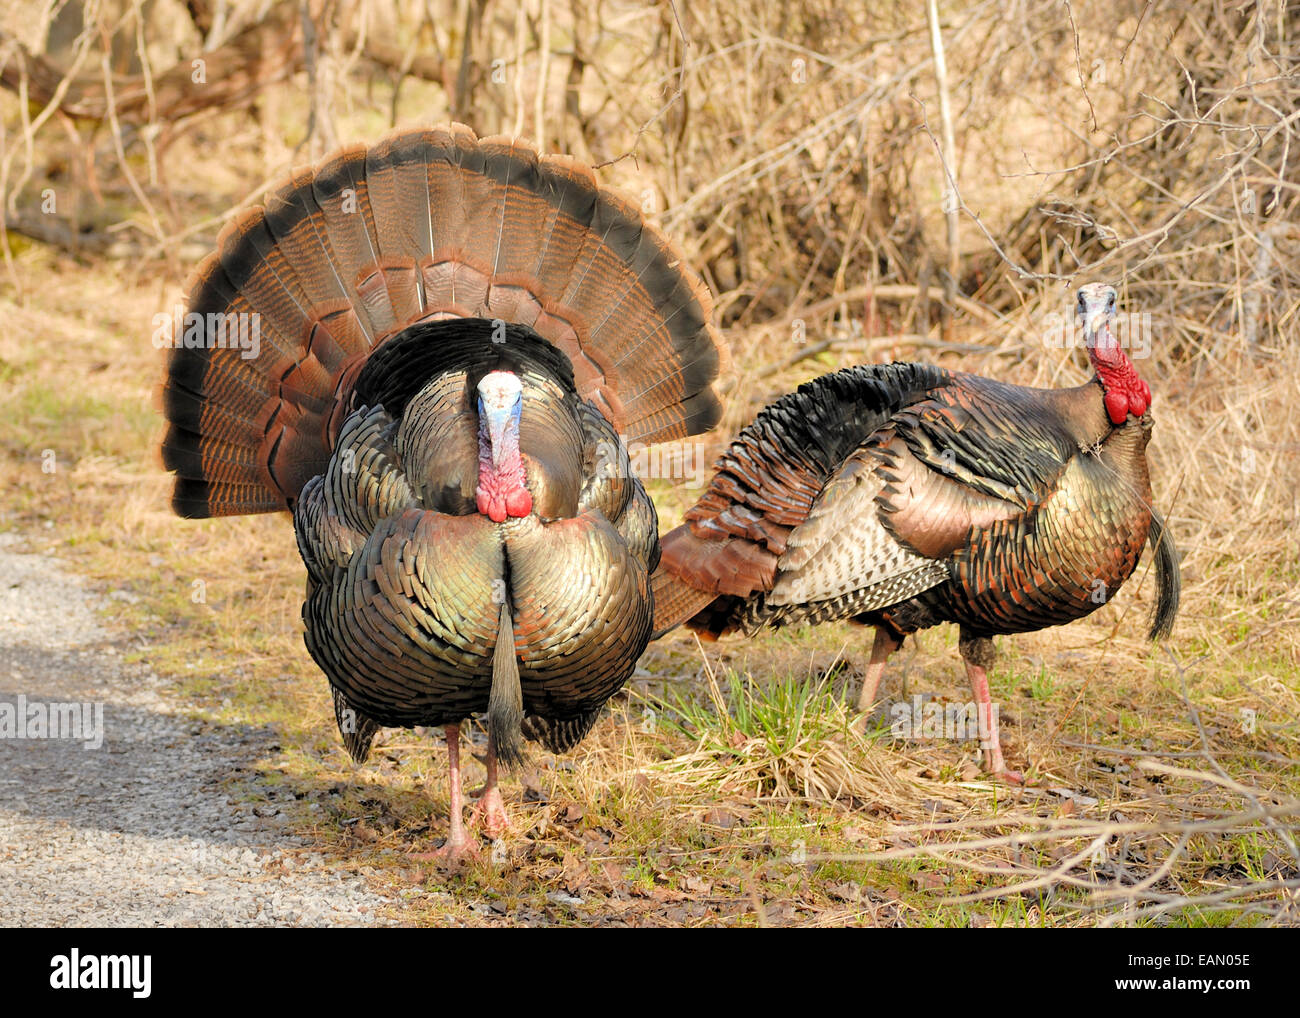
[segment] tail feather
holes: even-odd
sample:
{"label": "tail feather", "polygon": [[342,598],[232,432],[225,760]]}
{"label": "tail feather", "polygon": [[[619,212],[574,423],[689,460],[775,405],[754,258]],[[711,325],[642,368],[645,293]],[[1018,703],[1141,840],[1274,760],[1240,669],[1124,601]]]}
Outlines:
{"label": "tail feather", "polygon": [[511,614],[507,604],[503,602],[500,609],[499,625],[493,658],[492,679],[487,717],[489,733],[498,758],[507,766],[517,766],[524,761],[522,726],[524,716],[521,683]]}
{"label": "tail feather", "polygon": [[567,752],[583,740],[594,724],[603,709],[603,705],[574,718],[564,719],[543,718],[537,715],[530,715],[524,720],[523,733],[528,740],[541,742],[548,751],[556,754]]}
{"label": "tail feather", "polygon": [[384,276],[394,318],[401,323],[415,320],[425,308],[418,266],[422,259],[432,254],[423,168],[412,161],[399,158],[403,155],[396,150],[399,139],[391,137],[367,151],[365,169],[369,202],[372,211],[380,257],[380,270]]}
{"label": "tail feather", "polygon": [[352,759],[358,764],[364,763],[368,756],[374,736],[382,728],[373,719],[355,709],[337,688],[331,687],[337,723],[344,745]]}
{"label": "tail feather", "polygon": [[723,364],[723,346],[709,319],[712,305],[704,286],[685,266],[678,250],[642,218],[639,208],[601,188],[590,170],[564,157],[542,156],[520,140],[476,138],[467,127],[398,132],[371,148],[347,147],[312,169],[298,170],[259,207],[235,216],[192,281],[188,309],[206,317],[234,313],[261,318],[260,350],[212,349],[213,326],[205,326],[201,344],[171,350],[163,408],[171,424],[163,449],[164,461],[178,476],[174,505],[189,516],[286,509],[329,455],[354,381],[372,351],[412,324],[449,317],[478,317],[527,326],[569,358],[579,394],[593,401],[629,442],[662,441],[698,433],[715,425],[722,409],[713,387]]}
{"label": "tail feather", "polygon": [[[426,187],[430,211],[432,246],[431,256],[435,264],[443,254],[463,242],[472,231],[472,223],[467,217],[467,192],[470,182],[461,167],[460,154],[462,149],[473,146],[473,133],[459,124],[427,132],[426,167]],[[429,290],[428,307],[434,307],[448,299],[451,295]]]}
{"label": "tail feather", "polygon": [[[191,308],[197,310],[256,312],[259,316],[259,342],[268,344],[289,359],[296,353],[303,321],[309,313],[311,303],[268,228],[266,218],[250,208],[233,219],[219,235],[217,255],[206,263],[190,289]],[[267,271],[232,278],[229,269],[249,260],[259,260],[266,265]]]}
{"label": "tail feather", "polygon": [[1152,509],[1152,519],[1148,534],[1148,540],[1155,555],[1156,578],[1158,590],[1157,602],[1153,610],[1149,632],[1149,640],[1166,639],[1171,633],[1177,616],[1181,592],[1181,575],[1178,555],[1169,527],[1162,517]]}
{"label": "tail feather", "polygon": [[[547,190],[537,152],[513,141],[506,150],[501,150],[485,144],[490,158],[501,158],[508,167],[501,176],[503,181],[499,191],[498,242],[492,254],[493,274],[500,278],[514,276],[526,278],[535,278],[542,251],[548,240],[547,230],[553,227],[551,207],[544,196]],[[503,242],[509,236],[510,243]]]}
{"label": "tail feather", "polygon": [[662,563],[651,579],[654,599],[654,631],[651,638],[657,640],[696,615],[716,599],[716,594],[697,589],[673,574]]}
{"label": "tail feather", "polygon": [[349,146],[328,159],[313,175],[310,197],[314,204],[313,217],[324,225],[328,245],[332,253],[332,267],[354,307],[361,311],[360,320],[371,346],[398,326],[382,275],[373,270],[381,260],[365,176],[366,150],[361,146]]}
{"label": "tail feather", "polygon": [[[344,358],[361,353],[374,345],[347,287],[335,264],[324,223],[316,216],[317,208],[312,192],[312,169],[306,168],[297,171],[281,188],[270,196],[262,213],[266,227],[282,257],[274,262],[258,261],[247,251],[222,257],[225,263],[236,267],[247,277],[269,273],[283,286],[296,288],[304,312],[303,329],[327,332],[333,348]],[[315,344],[322,344],[322,338],[316,337]]]}

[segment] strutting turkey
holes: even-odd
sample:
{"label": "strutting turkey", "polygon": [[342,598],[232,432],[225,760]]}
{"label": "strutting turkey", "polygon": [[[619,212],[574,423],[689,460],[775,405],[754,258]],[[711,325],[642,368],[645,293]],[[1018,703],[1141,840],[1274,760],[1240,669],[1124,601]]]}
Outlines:
{"label": "strutting turkey", "polygon": [[[330,680],[338,725],[351,756],[362,762],[378,727],[446,725],[452,802],[448,856],[477,850],[461,820],[458,724],[486,711],[489,732],[487,786],[478,808],[490,837],[507,825],[497,782],[497,761],[515,763],[525,737],[560,753],[583,739],[604,703],[625,683],[650,638],[653,610],[650,577],[659,557],[656,513],[629,463],[625,442],[649,444],[694,435],[715,426],[722,410],[714,389],[722,353],[707,291],[637,207],[599,186],[589,168],[510,139],[483,138],[459,126],[397,133],[371,148],[351,147],[293,176],[264,202],[231,221],[191,283],[185,322],[203,319],[206,331],[172,351],[164,391],[164,463],[176,473],[173,509],[185,518],[290,510],[308,578],[303,615],[307,648]],[[232,315],[259,315],[260,349],[221,342],[214,329]]]}
{"label": "strutting turkey", "polygon": [[1152,640],[1170,633],[1181,591],[1178,560],[1168,529],[1154,510],[1145,452],[1151,430],[1150,391],[1115,337],[1116,291],[1108,285],[1081,286],[1077,308],[1095,377],[1082,387],[1058,390],[1026,388],[923,364],[862,365],[817,378],[763,409],[722,456],[711,484],[680,526],[663,537],[662,562],[654,578],[657,630],[661,633],[684,621],[706,635],[844,618],[875,626],[876,634],[858,705],[871,707],[888,657],[909,633],[949,620],[960,625],[959,649],[975,694],[989,772],[1012,782],[1022,779],[1004,763],[986,676],[994,660],[993,635],[1033,631],[1084,617],[1105,602],[1135,569],[1144,541],[1152,543],[1159,587],[1150,632]]}

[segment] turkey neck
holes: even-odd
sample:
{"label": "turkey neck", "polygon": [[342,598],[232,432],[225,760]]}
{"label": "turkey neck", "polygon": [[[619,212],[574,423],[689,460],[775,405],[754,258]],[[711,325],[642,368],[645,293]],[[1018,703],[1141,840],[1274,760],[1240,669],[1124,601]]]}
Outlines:
{"label": "turkey neck", "polygon": [[520,450],[520,424],[522,405],[517,405],[502,418],[493,419],[480,405],[478,432],[478,476],[476,498],[478,511],[500,524],[509,518],[529,515],[532,509],[532,496],[528,486]]}
{"label": "turkey neck", "polygon": [[1110,391],[1099,377],[1091,382],[1074,389],[1060,390],[1062,419],[1070,422],[1083,459],[1092,461],[1105,473],[1112,473],[1119,478],[1135,497],[1149,507],[1152,495],[1145,454],[1152,426],[1152,416],[1147,412],[1138,417],[1128,413],[1120,424],[1112,422],[1107,396]]}
{"label": "turkey neck", "polygon": [[[427,508],[454,515],[477,513],[477,492],[484,455],[474,378],[468,372],[450,372],[427,382],[406,405],[395,441],[412,483]],[[533,514],[545,520],[576,516],[582,484],[583,438],[572,401],[559,384],[537,373],[520,376],[523,383],[522,404],[517,432],[517,464],[533,503]]]}
{"label": "turkey neck", "polygon": [[1122,425],[1113,428],[1097,450],[1101,463],[1110,469],[1128,485],[1132,494],[1143,502],[1149,514],[1152,497],[1148,468],[1145,451],[1150,438],[1152,420],[1148,412],[1139,419],[1130,415]]}

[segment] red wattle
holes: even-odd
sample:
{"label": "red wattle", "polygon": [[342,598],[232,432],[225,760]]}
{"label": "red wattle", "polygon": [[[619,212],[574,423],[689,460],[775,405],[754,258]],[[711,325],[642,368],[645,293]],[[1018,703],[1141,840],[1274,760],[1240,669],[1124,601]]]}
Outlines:
{"label": "red wattle", "polygon": [[521,518],[529,515],[532,511],[533,501],[531,495],[525,487],[513,487],[507,488],[505,482],[498,475],[479,485],[476,490],[476,505],[479,513],[488,516],[493,522],[500,523],[511,517]]}
{"label": "red wattle", "polygon": [[1126,421],[1129,409],[1129,399],[1125,394],[1112,390],[1105,393],[1104,402],[1109,417],[1114,424],[1121,425]]}
{"label": "red wattle", "polygon": [[526,489],[515,489],[508,493],[505,500],[505,509],[510,516],[523,518],[531,514],[533,502],[531,495]]}
{"label": "red wattle", "polygon": [[1114,425],[1123,425],[1129,414],[1140,417],[1146,413],[1151,404],[1151,391],[1149,386],[1137,373],[1128,357],[1116,346],[1111,349],[1112,357],[1105,359],[1095,356],[1096,350],[1089,350],[1093,355],[1093,362],[1104,390],[1104,404],[1108,416]]}
{"label": "red wattle", "polygon": [[532,514],[533,500],[527,486],[527,472],[520,452],[518,427],[520,410],[517,406],[504,423],[498,420],[495,426],[485,418],[480,421],[479,438],[479,466],[476,502],[479,513],[488,516],[493,522],[502,523],[510,517],[521,518]]}

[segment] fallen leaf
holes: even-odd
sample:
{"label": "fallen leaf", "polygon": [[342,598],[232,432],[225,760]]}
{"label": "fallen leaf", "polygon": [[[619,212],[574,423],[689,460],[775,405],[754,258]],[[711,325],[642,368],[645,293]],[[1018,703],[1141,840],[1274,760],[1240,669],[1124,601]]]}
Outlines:
{"label": "fallen leaf", "polygon": [[602,873],[607,886],[613,889],[619,889],[626,879],[621,866],[615,860],[609,859],[599,864]]}
{"label": "fallen leaf", "polygon": [[539,776],[533,771],[527,771],[520,778],[523,789],[522,802],[529,802],[548,803],[548,796],[541,784]]}
{"label": "fallen leaf", "polygon": [[843,829],[842,835],[845,840],[853,844],[860,844],[874,840],[873,836],[863,829],[855,825],[849,825]]}
{"label": "fallen leaf", "polygon": [[849,903],[859,903],[862,899],[862,890],[860,885],[855,882],[843,882],[829,886],[826,891],[832,898]]}
{"label": "fallen leaf", "polygon": [[565,853],[562,864],[561,881],[570,892],[576,892],[590,882],[590,875],[586,861],[571,853]]}

